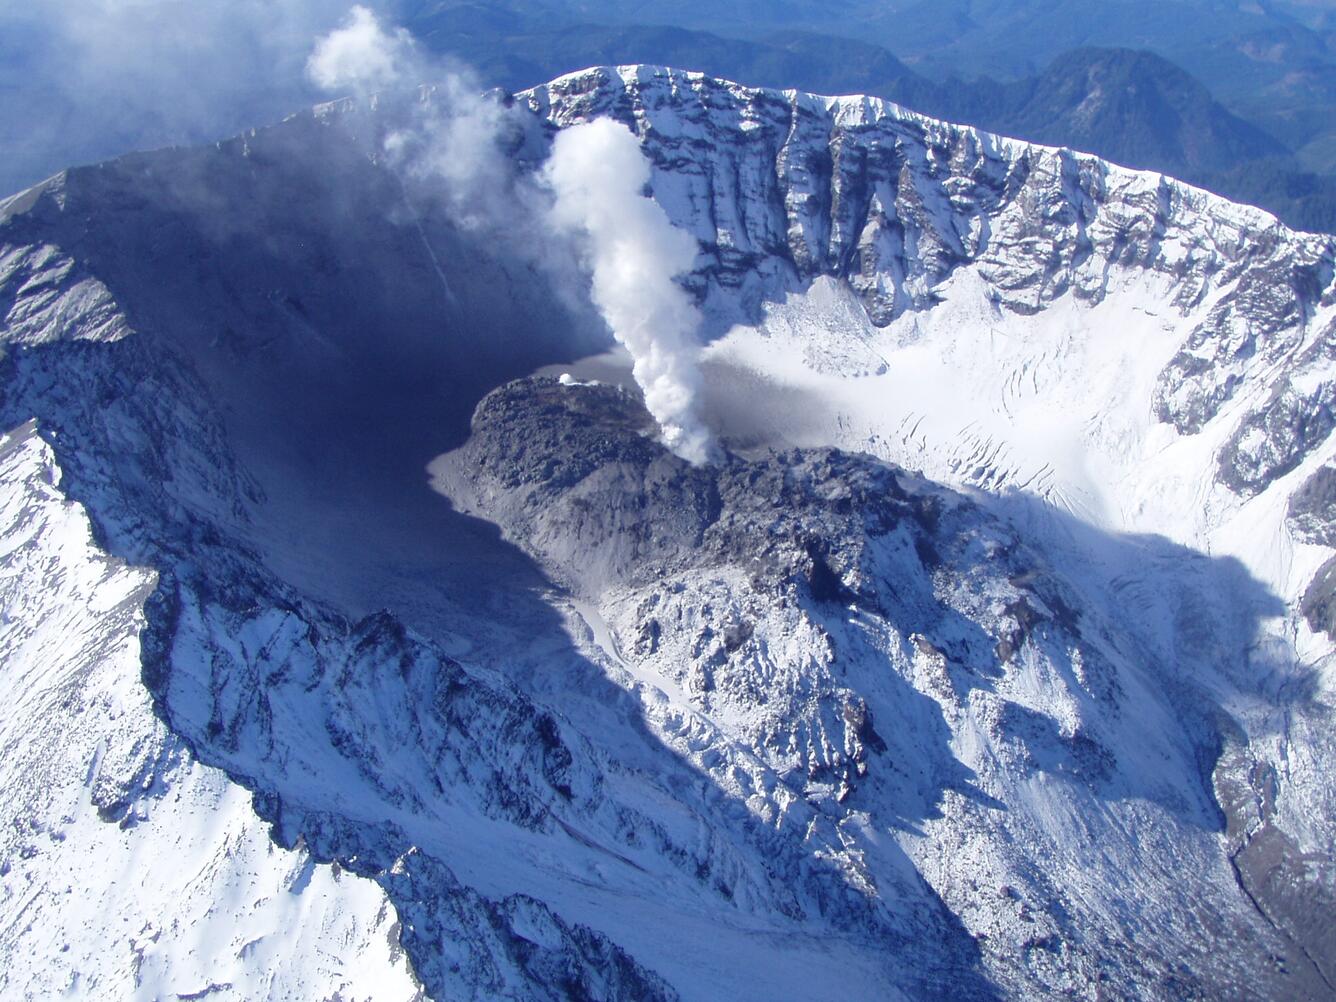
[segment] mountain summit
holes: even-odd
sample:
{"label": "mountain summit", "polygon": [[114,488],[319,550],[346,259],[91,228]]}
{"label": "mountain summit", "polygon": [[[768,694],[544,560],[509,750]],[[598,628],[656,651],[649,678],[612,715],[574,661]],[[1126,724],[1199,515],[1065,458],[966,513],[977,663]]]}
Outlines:
{"label": "mountain summit", "polygon": [[[881,100],[758,89],[661,67],[594,67],[495,101],[500,162],[468,214],[386,146],[447,99],[431,92],[340,102],[213,146],[136,155],[67,173],[0,205],[4,595],[0,893],[20,918],[1,935],[0,994],[38,998],[53,984],[103,996],[596,999],[1330,998],[1336,958],[1328,924],[1336,881],[1332,659],[1336,245],[1168,178],[927,118]],[[714,461],[693,466],[667,450],[567,255],[546,256],[532,186],[560,131],[601,117],[629,126],[651,166],[647,192],[698,250],[683,283],[703,315],[701,414],[720,444]]]}

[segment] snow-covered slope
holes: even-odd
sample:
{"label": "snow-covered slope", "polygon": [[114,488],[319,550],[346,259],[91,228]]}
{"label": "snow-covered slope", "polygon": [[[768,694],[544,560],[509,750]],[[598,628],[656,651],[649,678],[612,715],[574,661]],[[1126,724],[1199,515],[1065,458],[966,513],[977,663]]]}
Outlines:
{"label": "snow-covered slope", "polygon": [[3,903],[1,994],[8,998],[281,998],[412,999],[422,997],[401,947],[395,908],[375,884],[276,845],[251,805],[249,792],[196,760],[185,743],[154,716],[151,696],[142,683],[138,634],[143,626],[143,604],[156,583],[154,573],[126,565],[98,550],[83,508],[64,499],[53,451],[31,424],[0,438],[0,505],[4,660],[0,798],[0,899]]}
{"label": "snow-covered slope", "polygon": [[[542,161],[554,129],[603,114],[631,123],[654,164],[654,197],[702,246],[691,286],[708,314],[707,409],[730,454],[717,468],[691,469],[655,443],[635,398],[608,385],[515,377],[598,350],[607,338],[572,291],[487,227],[457,226],[426,180],[383,161],[379,136],[403,124],[395,102],[337,105],[211,148],[147,154],[65,174],[0,206],[0,283],[7,491],[24,510],[88,511],[98,544],[81,537],[77,566],[96,569],[96,602],[48,583],[17,623],[84,623],[30,650],[6,635],[6,695],[42,691],[72,714],[59,680],[88,669],[73,635],[115,647],[116,743],[85,714],[61,729],[59,755],[27,718],[4,718],[5,744],[50,766],[72,834],[131,860],[165,852],[177,863],[134,905],[162,928],[149,994],[234,982],[239,994],[321,993],[390,965],[412,993],[393,935],[431,998],[1324,998],[1336,972],[1331,764],[1332,517],[1329,388],[1334,302],[1331,243],[1170,181],[940,123],[876,101],[760,91],[663,69],[592,69],[515,97],[504,112],[506,151],[525,170]],[[0,943],[25,991],[46,989],[69,896],[86,912],[127,892],[111,866],[64,890],[16,844],[0,866],[42,888]],[[127,741],[160,781],[107,822],[85,782]],[[206,940],[263,944],[209,953],[181,913],[226,884]],[[117,953],[87,934],[71,945],[112,978]],[[256,988],[285,949],[293,987]],[[211,874],[182,895],[174,874]]]}

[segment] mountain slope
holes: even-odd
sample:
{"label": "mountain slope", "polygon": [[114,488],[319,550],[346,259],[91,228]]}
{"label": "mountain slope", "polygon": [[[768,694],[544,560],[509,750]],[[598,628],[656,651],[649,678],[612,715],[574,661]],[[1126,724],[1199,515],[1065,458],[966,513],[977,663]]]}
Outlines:
{"label": "mountain slope", "polygon": [[[523,253],[536,235],[457,224],[430,181],[380,156],[383,137],[412,122],[412,101],[343,102],[211,148],[141,155],[67,174],[0,207],[5,427],[38,421],[70,497],[86,507],[101,548],[159,576],[143,611],[142,678],[159,720],[200,761],[247,789],[278,845],[340,868],[393,904],[413,971],[431,997],[760,998],[1233,997],[1328,998],[1334,954],[1318,916],[1332,908],[1331,640],[1323,631],[1333,294],[1333,244],[1174,181],[924,118],[883,102],[761,90],[648,66],[577,73],[515,97],[503,113],[506,152],[523,174],[542,162],[556,129],[605,114],[632,125],[653,165],[653,196],[701,247],[688,284],[707,314],[706,408],[730,453],[714,468],[690,468],[657,444],[636,396],[605,383],[520,377],[551,363],[581,373],[608,339],[587,305]],[[70,757],[93,762],[96,737],[73,729]],[[42,950],[28,932],[9,951]]]}
{"label": "mountain slope", "polygon": [[[720,370],[720,418],[755,438],[863,449],[949,482],[1004,492],[1023,488],[1112,531],[1155,532],[1214,554],[1233,553],[1282,600],[1236,654],[1198,652],[1217,665],[1242,657],[1228,673],[1251,697],[1217,695],[1265,734],[1280,725],[1310,748],[1326,747],[1324,681],[1331,640],[1308,632],[1298,603],[1326,552],[1291,542],[1286,497],[1320,467],[1329,451],[1325,379],[1334,332],[1331,240],[1291,235],[1267,219],[1153,176],[1129,174],[1071,154],[998,144],[866,100],[794,101],[768,118],[754,97],[739,91],[732,106],[704,82],[700,106],[680,99],[659,120],[654,98],[633,96],[663,85],[643,74],[599,72],[555,83],[554,120],[623,111],[629,93],[646,144],[660,164],[682,163],[676,152],[698,132],[715,135],[731,113],[748,136],[741,159],[714,159],[700,172],[665,169],[656,179],[656,195],[682,225],[693,227],[706,250],[697,273],[707,297],[736,303],[738,291],[775,302],[752,331],[736,329],[709,352]],[[1172,564],[1165,556],[1119,557],[1108,545],[1021,508],[1030,538],[1047,538],[1055,561],[1102,571],[1112,593],[1139,598],[1115,619],[1131,622],[1162,614],[1152,597],[1176,589],[1137,567]],[[1322,780],[1306,769],[1290,774],[1288,815],[1297,832],[1330,813]],[[729,402],[739,381],[760,377],[787,406]],[[1152,628],[1167,628],[1159,658],[1181,666],[1194,648],[1172,621]],[[1198,621],[1212,605],[1238,607],[1233,583],[1177,613]],[[765,286],[753,266],[733,267],[756,253],[786,262]],[[1331,881],[1310,871],[1297,878],[1322,900]],[[1269,753],[1258,743],[1249,754],[1287,759],[1284,740]],[[548,90],[539,90],[533,105],[546,111]],[[1287,927],[1306,929],[1301,909]]]}
{"label": "mountain slope", "polygon": [[420,993],[400,947],[396,911],[375,885],[314,862],[306,852],[279,850],[254,812],[247,791],[196,761],[184,742],[157,719],[141,678],[139,631],[143,625],[142,605],[157,583],[152,572],[127,566],[97,550],[84,510],[62,497],[60,469],[37,428],[27,425],[0,439],[0,477],[4,514],[4,687],[7,697],[0,733],[4,756],[0,889],[7,917],[0,944],[6,958],[0,989],[8,998],[39,999],[61,992],[82,997],[158,998],[206,993],[215,998],[295,997],[416,998]]}
{"label": "mountain slope", "polygon": [[1154,167],[1166,173],[1190,176],[1226,169],[1241,161],[1286,154],[1282,145],[1226,112],[1200,83],[1165,59],[1148,53],[1129,50],[1075,50],[1050,63],[1038,77],[1020,84],[1009,108],[990,120],[971,119],[992,130],[1045,143],[1092,151],[1121,163]]}

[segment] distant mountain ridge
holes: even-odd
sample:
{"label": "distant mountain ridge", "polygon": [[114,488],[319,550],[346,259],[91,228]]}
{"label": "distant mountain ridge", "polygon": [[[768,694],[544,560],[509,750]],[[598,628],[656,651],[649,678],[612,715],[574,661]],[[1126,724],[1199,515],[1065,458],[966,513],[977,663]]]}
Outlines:
{"label": "distant mountain ridge", "polygon": [[[1138,50],[1089,48],[1072,51],[1058,58],[1037,76],[999,87],[975,85],[968,93],[973,109],[965,109],[973,119],[988,118],[989,130],[1054,145],[1066,145],[1100,154],[1132,166],[1151,165],[1168,173],[1184,176],[1229,169],[1241,161],[1287,155],[1284,145],[1224,109],[1201,83],[1176,65],[1153,53]],[[999,96],[996,109],[986,107],[990,92]]]}
{"label": "distant mountain ridge", "polygon": [[[1319,4],[1284,2],[1246,3],[1235,0],[871,0],[847,0],[837,5],[800,0],[761,6],[750,0],[686,0],[651,15],[657,22],[757,40],[776,30],[801,30],[881,45],[932,76],[994,77],[1010,80],[1031,76],[1067,51],[1091,46],[1148,49],[1181,64],[1229,102],[1282,97],[1286,80],[1299,71],[1310,75],[1293,99],[1318,92],[1336,67],[1336,50],[1331,49],[1332,15]],[[402,11],[407,20],[471,16],[481,10],[533,21],[626,25],[650,21],[645,12],[610,0],[551,0],[542,4],[428,2],[407,4]]]}

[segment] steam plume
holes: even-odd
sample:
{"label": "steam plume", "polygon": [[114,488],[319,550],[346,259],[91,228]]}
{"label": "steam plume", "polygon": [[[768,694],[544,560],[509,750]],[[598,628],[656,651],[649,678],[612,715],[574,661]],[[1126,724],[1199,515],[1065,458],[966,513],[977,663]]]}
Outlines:
{"label": "steam plume", "polygon": [[[311,39],[337,23],[349,0],[0,0],[0,192],[7,195],[71,165],[96,161],[137,149],[212,141],[279,118],[318,99],[303,72]],[[391,0],[363,0],[370,6],[387,5]]]}
{"label": "steam plume", "polygon": [[402,83],[416,61],[415,46],[409,33],[401,28],[391,32],[383,28],[372,11],[365,6],[357,5],[351,8],[342,25],[318,40],[307,62],[307,74],[317,86],[329,91],[348,89],[361,93],[371,92]]}
{"label": "steam plume", "polygon": [[487,228],[501,232],[513,229],[516,196],[514,170],[497,145],[505,125],[506,110],[499,100],[483,94],[482,87],[468,68],[425,55],[406,29],[385,27],[370,8],[359,5],[352,7],[341,25],[317,41],[307,63],[307,77],[322,90],[365,98],[382,91],[400,91],[429,84],[427,99],[415,102],[411,119],[385,137],[383,151],[389,166],[431,184],[434,196],[443,199],[455,224],[469,229]]}
{"label": "steam plume", "polygon": [[563,271],[570,254],[555,253],[567,239],[579,241],[592,274],[592,299],[616,338],[631,353],[636,380],[669,448],[690,463],[707,462],[716,451],[712,435],[696,413],[700,381],[696,335],[702,318],[686,293],[672,279],[692,268],[698,246],[692,236],[674,227],[660,207],[641,193],[650,178],[650,167],[631,131],[607,119],[566,129],[557,136],[541,189],[518,179],[497,141],[505,126],[503,105],[481,96],[476,84],[456,72],[429,65],[405,31],[385,29],[368,7],[354,6],[339,28],[319,40],[306,66],[311,80],[325,89],[350,91],[363,97],[375,91],[435,78],[435,101],[418,105],[416,121],[386,138],[385,149],[389,161],[434,184],[458,226],[487,229],[506,243],[532,233],[533,218],[547,216],[554,225],[547,240],[525,240],[521,255],[546,270],[559,287],[572,284]]}
{"label": "steam plume", "polygon": [[697,250],[695,239],[672,224],[660,206],[641,193],[650,178],[650,166],[631,131],[612,120],[602,119],[568,128],[557,135],[544,176],[555,197],[551,215],[558,230],[581,238],[591,270],[593,299],[617,340],[631,352],[634,376],[670,450],[696,465],[710,460],[715,452],[713,437],[696,412],[700,381],[696,335],[702,318],[689,297],[672,279],[692,268]]}

